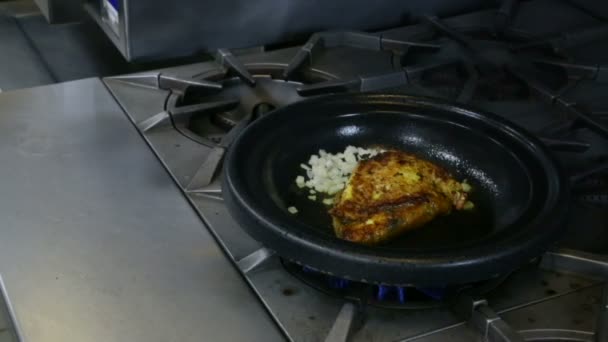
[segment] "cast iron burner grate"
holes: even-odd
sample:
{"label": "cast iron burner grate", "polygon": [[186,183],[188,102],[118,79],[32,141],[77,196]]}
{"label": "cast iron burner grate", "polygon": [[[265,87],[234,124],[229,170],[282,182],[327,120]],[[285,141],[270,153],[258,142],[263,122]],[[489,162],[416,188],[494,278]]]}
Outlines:
{"label": "cast iron burner grate", "polygon": [[570,58],[565,51],[557,52],[542,46],[534,47],[518,52],[512,51],[512,47],[526,41],[526,37],[511,35],[495,35],[491,27],[474,30],[459,30],[450,28],[436,18],[429,18],[429,35],[441,42],[442,48],[433,54],[426,52],[410,52],[402,56],[400,63],[403,67],[414,64],[419,64],[424,60],[426,65],[440,64],[447,58],[458,62],[439,68],[430,68],[417,78],[409,81],[424,88],[429,95],[439,96],[461,102],[480,101],[526,101],[533,100],[535,94],[526,83],[509,72],[507,66],[515,60],[519,64],[534,65],[539,80],[553,91],[557,91],[568,84],[570,75],[567,69],[558,66],[532,62],[541,56],[554,61],[565,61]]}
{"label": "cast iron burner grate", "polygon": [[187,187],[188,191],[203,194],[207,191],[216,192],[215,187],[208,188],[214,180],[225,153],[234,138],[250,123],[257,118],[277,108],[302,100],[297,90],[304,84],[312,84],[330,79],[333,76],[311,71],[297,71],[289,81],[283,77],[284,67],[277,65],[259,65],[247,68],[233,58],[229,67],[214,70],[192,76],[196,80],[216,86],[212,87],[189,86],[178,92],[173,91],[168,97],[165,106],[165,111],[168,115],[174,128],[182,135],[193,141],[211,148],[211,152],[198,168]]}
{"label": "cast iron burner grate", "polygon": [[283,68],[275,67],[257,67],[247,69],[256,85],[252,86],[241,78],[231,73],[225,75],[221,73],[215,73],[198,76],[222,85],[222,92],[199,91],[195,89],[186,92],[177,104],[179,106],[188,106],[203,103],[229,101],[239,101],[238,105],[226,110],[222,108],[212,113],[194,113],[186,126],[188,130],[200,137],[205,137],[212,129],[219,129],[226,132],[233,128],[240,121],[250,114],[257,116],[302,99],[297,93],[297,89],[303,85],[313,84],[329,80],[328,76],[317,74],[300,72],[289,81],[282,78]]}
{"label": "cast iron burner grate", "polygon": [[368,305],[385,309],[412,310],[430,309],[447,306],[451,300],[462,294],[473,296],[481,296],[490,292],[502,284],[509,275],[501,276],[493,279],[475,283],[457,286],[433,287],[398,286],[357,282],[321,273],[311,268],[281,259],[281,264],[290,274],[303,283],[325,294],[363,305]]}

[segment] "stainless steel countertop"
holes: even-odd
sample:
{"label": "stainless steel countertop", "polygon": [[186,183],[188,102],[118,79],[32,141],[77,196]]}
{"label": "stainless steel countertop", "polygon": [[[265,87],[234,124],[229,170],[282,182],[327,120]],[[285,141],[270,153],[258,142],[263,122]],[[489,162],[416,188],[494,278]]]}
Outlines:
{"label": "stainless steel countertop", "polygon": [[0,272],[22,336],[27,341],[270,341],[283,339],[276,326],[233,266],[227,259],[172,180],[98,78],[9,92],[0,95]]}

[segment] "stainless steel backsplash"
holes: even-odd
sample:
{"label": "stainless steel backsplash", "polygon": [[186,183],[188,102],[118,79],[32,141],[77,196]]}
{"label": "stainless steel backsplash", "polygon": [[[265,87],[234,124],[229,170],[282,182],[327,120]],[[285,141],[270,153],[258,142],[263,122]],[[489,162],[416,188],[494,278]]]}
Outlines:
{"label": "stainless steel backsplash", "polygon": [[148,59],[158,59],[190,55],[198,51],[211,50],[220,47],[236,48],[284,42],[303,37],[313,32],[334,29],[349,29],[372,30],[391,27],[408,22],[411,18],[421,14],[449,15],[486,6],[494,6],[496,1],[470,0],[455,1],[451,0],[381,0],[377,1],[361,0],[259,0],[255,1],[235,0],[216,1],[182,0],[170,2],[155,0],[122,0],[119,10],[123,29],[117,37],[113,37],[115,43],[129,60]]}

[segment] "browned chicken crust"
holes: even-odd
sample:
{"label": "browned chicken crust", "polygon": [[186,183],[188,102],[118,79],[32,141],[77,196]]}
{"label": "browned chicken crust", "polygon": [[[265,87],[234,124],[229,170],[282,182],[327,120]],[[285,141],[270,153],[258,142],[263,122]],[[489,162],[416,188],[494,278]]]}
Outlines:
{"label": "browned chicken crust", "polygon": [[462,209],[467,198],[468,185],[456,181],[445,169],[428,161],[419,158],[412,154],[399,151],[387,151],[373,158],[359,162],[343,191],[337,195],[335,204],[330,211],[336,235],[342,239],[363,244],[375,244],[386,241],[406,231],[420,227],[440,215],[448,215],[453,208]]}

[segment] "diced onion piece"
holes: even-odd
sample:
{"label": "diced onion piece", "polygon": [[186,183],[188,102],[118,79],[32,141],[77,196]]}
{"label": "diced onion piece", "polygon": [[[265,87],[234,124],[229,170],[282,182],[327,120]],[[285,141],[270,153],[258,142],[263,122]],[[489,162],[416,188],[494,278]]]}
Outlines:
{"label": "diced onion piece", "polygon": [[315,195],[311,195],[307,197],[309,198],[308,199],[312,200],[313,201],[317,200],[316,199],[316,196]]}
{"label": "diced onion piece", "polygon": [[466,210],[470,210],[474,209],[475,206],[473,202],[469,201],[468,201],[464,204],[463,209]]}
{"label": "diced onion piece", "polygon": [[332,205],[334,202],[333,198],[328,198],[323,200],[323,204],[328,205]]}
{"label": "diced onion piece", "polygon": [[295,182],[296,180],[296,185],[300,188],[304,188],[305,186],[305,178],[302,176],[297,176]]}
{"label": "diced onion piece", "polygon": [[462,189],[465,192],[470,192],[472,189],[471,185],[470,185],[465,181],[461,183]]}
{"label": "diced onion piece", "polygon": [[341,191],[345,186],[350,176],[357,166],[358,161],[369,158],[383,152],[383,150],[376,148],[368,149],[352,146],[348,146],[344,151],[333,154],[323,150],[319,150],[317,154],[311,155],[307,164],[301,164],[300,167],[307,172],[305,175],[296,177],[296,183],[299,188],[309,188],[309,195],[315,195],[319,193],[330,195],[334,195]]}
{"label": "diced onion piece", "polygon": [[287,208],[288,212],[292,214],[296,214],[298,213],[298,209],[296,207],[292,206],[291,206]]}

